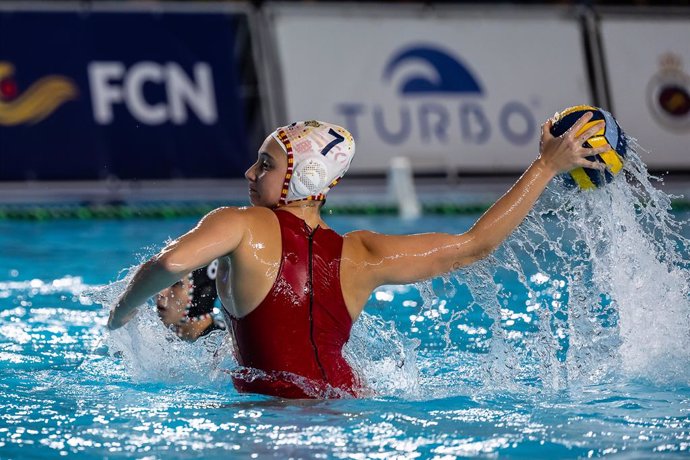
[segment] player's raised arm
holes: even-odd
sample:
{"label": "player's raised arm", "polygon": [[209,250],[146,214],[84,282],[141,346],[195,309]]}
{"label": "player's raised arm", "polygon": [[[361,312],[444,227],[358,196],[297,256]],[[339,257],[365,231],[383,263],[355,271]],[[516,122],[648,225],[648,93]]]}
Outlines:
{"label": "player's raised arm", "polygon": [[116,329],[124,325],[136,313],[136,308],[162,289],[175,283],[184,275],[211,262],[217,258],[233,252],[244,238],[245,227],[244,210],[235,208],[221,208],[211,212],[202,219],[196,227],[167,246],[158,254],[150,259],[139,267],[112,311],[108,323],[109,329]]}
{"label": "player's raised arm", "polygon": [[464,234],[456,235],[434,233],[405,236],[384,235],[371,232],[356,232],[351,235],[361,244],[364,263],[370,275],[367,282],[372,284],[372,288],[384,284],[401,284],[423,280],[449,272],[485,257],[496,249],[523,220],[547,185],[556,175],[580,166],[589,168],[602,169],[605,165],[589,161],[584,157],[603,153],[611,147],[586,148],[582,145],[602,127],[598,122],[577,136],[579,131],[593,115],[589,112],[583,116],[565,133],[559,137],[551,136],[551,119],[542,126],[540,154],[508,192],[504,195]]}

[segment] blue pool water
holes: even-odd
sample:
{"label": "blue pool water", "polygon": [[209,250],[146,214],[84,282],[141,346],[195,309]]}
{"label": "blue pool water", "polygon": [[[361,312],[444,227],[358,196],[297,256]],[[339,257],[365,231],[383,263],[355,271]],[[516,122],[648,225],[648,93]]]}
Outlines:
{"label": "blue pool water", "polygon": [[[75,456],[82,458],[340,458],[344,459],[571,458],[687,458],[690,447],[690,256],[686,216],[666,213],[667,196],[652,189],[643,170],[632,170],[629,184],[619,179],[605,189],[584,195],[554,187],[515,235],[490,259],[451,275],[414,286],[385,286],[373,295],[345,353],[377,393],[367,399],[292,402],[235,393],[226,371],[236,365],[220,332],[194,344],[182,343],[160,326],[151,307],[122,332],[110,335],[105,328],[107,311],[100,303],[114,300],[130,268],[196,223],[190,219],[169,220],[0,222],[0,459]],[[393,217],[331,217],[327,221],[340,233],[363,227],[384,232],[465,231],[478,216],[425,217],[409,223]]]}

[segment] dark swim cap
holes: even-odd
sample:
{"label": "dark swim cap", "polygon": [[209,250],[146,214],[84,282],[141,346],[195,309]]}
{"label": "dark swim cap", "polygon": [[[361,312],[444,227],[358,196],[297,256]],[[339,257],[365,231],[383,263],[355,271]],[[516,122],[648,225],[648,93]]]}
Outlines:
{"label": "dark swim cap", "polygon": [[194,321],[198,321],[212,316],[214,305],[218,296],[215,283],[218,261],[216,260],[207,266],[196,270],[190,274],[191,280],[191,286],[189,292],[189,301],[186,308],[185,322]]}

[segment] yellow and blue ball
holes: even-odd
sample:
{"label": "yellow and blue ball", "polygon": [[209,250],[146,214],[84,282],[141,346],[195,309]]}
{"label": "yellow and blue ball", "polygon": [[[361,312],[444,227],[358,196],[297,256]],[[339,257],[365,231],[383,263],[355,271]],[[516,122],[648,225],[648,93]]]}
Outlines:
{"label": "yellow and blue ball", "polygon": [[587,141],[584,146],[593,148],[608,145],[611,149],[601,154],[585,157],[589,160],[601,162],[607,164],[607,169],[603,171],[581,167],[574,169],[564,176],[566,184],[584,189],[593,189],[609,183],[623,169],[627,148],[627,142],[625,134],[615,119],[609,112],[596,107],[585,105],[580,105],[565,109],[556,115],[551,128],[552,135],[559,136],[566,132],[581,117],[588,112],[593,112],[593,116],[581,129],[578,134],[586,130],[601,119],[605,121],[604,126]]}

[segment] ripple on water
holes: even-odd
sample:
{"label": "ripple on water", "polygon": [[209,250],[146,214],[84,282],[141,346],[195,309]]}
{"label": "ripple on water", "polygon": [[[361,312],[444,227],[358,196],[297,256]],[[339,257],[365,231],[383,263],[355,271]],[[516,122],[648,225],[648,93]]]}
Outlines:
{"label": "ripple on water", "polygon": [[[183,343],[160,325],[152,308],[144,308],[136,321],[114,334],[105,333],[106,309],[123,289],[126,279],[104,286],[86,285],[81,277],[56,273],[54,279],[17,280],[24,267],[0,285],[0,458],[51,457],[75,454],[85,458],[124,457],[283,458],[578,458],[613,455],[636,458],[687,456],[690,443],[690,412],[688,313],[690,255],[683,228],[668,211],[669,196],[654,191],[642,164],[633,152],[627,166],[628,183],[620,177],[604,189],[586,194],[553,186],[524,224],[491,259],[454,274],[414,286],[383,286],[369,299],[368,312],[354,328],[345,354],[376,392],[371,398],[355,400],[286,402],[255,395],[239,395],[232,388],[228,372],[236,365],[226,336],[216,333],[194,344]],[[457,232],[457,220],[439,220],[433,223]],[[107,234],[116,240],[116,227]]]}

